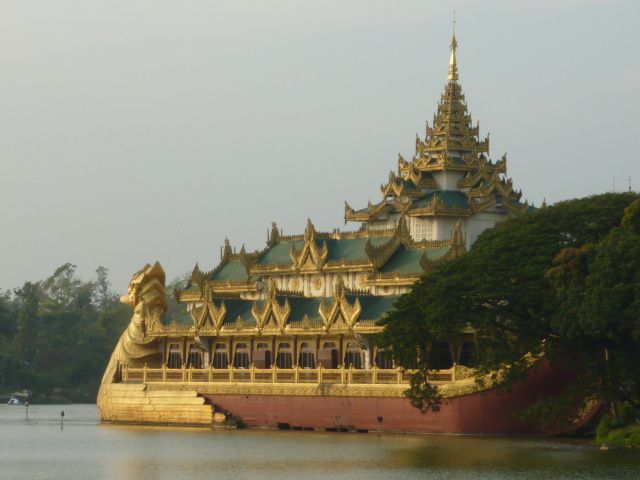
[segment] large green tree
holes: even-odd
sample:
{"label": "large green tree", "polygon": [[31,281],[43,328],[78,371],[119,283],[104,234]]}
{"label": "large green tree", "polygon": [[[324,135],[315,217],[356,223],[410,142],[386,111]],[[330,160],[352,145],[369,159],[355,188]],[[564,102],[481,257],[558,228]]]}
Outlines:
{"label": "large green tree", "polygon": [[[639,385],[638,376],[622,370],[611,371],[612,358],[637,363],[636,352],[640,350],[637,335],[637,298],[629,292],[637,292],[638,252],[632,245],[636,234],[629,228],[619,229],[625,208],[639,197],[634,193],[601,195],[559,203],[512,219],[482,234],[466,255],[440,265],[417,282],[409,293],[401,297],[382,322],[385,326],[380,342],[391,347],[401,365],[410,366],[417,360],[418,372],[408,393],[415,405],[421,408],[436,407],[439,401],[438,392],[426,382],[426,374],[433,364],[432,344],[455,339],[463,329],[471,327],[475,333],[475,357],[477,378],[502,372],[506,385],[525,377],[530,367],[523,354],[545,354],[550,361],[570,358],[579,360],[587,372],[596,363],[595,374],[580,378],[571,388],[573,394],[596,393],[609,399],[621,399]],[[603,335],[627,340],[605,345],[602,340]],[[603,381],[602,369],[608,369],[610,383]],[[622,391],[620,382],[624,380],[633,383]],[[635,224],[635,217],[625,217],[625,224]],[[618,270],[619,263],[627,263],[626,270]],[[621,285],[630,285],[620,292]]]}

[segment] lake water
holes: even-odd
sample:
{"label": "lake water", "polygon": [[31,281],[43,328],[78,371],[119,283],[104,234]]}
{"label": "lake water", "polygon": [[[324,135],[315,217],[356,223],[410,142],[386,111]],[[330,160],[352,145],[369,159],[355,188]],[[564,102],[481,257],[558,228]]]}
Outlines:
{"label": "lake water", "polygon": [[[94,405],[29,406],[29,420],[25,421],[25,407],[0,405],[0,479],[115,479],[119,480],[162,479],[302,479],[504,479],[640,479],[640,450],[602,451],[586,442],[550,439],[507,438],[435,435],[405,435],[238,430],[100,425]],[[60,410],[65,412],[64,427],[60,425]]]}

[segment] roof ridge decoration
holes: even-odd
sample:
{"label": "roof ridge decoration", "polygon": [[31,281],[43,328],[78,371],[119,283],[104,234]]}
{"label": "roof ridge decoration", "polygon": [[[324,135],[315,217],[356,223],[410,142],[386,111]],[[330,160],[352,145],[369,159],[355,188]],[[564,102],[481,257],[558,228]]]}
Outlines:
{"label": "roof ridge decoration", "polygon": [[304,236],[304,244],[300,250],[296,249],[295,244],[291,242],[290,256],[297,271],[321,271],[328,257],[328,248],[325,240],[323,240],[322,246],[318,247],[315,239],[316,233],[313,223],[308,218]]}
{"label": "roof ridge decoration", "polygon": [[[232,247],[228,238],[225,238],[224,245],[221,249],[220,261],[214,269],[208,272],[201,272],[197,263],[191,275],[189,284],[196,283],[207,280],[214,281],[213,278],[227,263],[233,260],[237,260],[241,262],[244,267],[248,277],[251,276],[250,270],[264,251],[256,251],[249,253],[247,253],[244,243],[241,247],[240,251],[236,253]],[[221,281],[224,283],[229,283],[229,281]],[[201,279],[203,275],[205,279]]]}
{"label": "roof ridge decoration", "polygon": [[339,276],[334,286],[334,292],[331,303],[327,303],[325,299],[321,299],[319,307],[319,313],[324,323],[323,330],[328,333],[332,328],[337,327],[340,319],[349,332],[353,331],[357,323],[361,310],[360,300],[356,297],[354,303],[350,304],[346,297],[347,293],[342,277]]}
{"label": "roof ridge decoration", "polygon": [[265,299],[261,301],[259,300],[254,301],[251,311],[256,321],[256,331],[261,334],[263,330],[277,329],[280,333],[284,333],[291,313],[291,308],[287,298],[281,306],[276,297],[278,292],[277,285],[273,279],[269,279],[267,286],[267,294]]}
{"label": "roof ridge decoration", "polygon": [[193,308],[190,313],[194,321],[195,330],[196,334],[201,329],[207,328],[209,324],[212,326],[217,336],[220,333],[227,311],[224,301],[221,301],[220,306],[216,306],[213,300],[213,294],[211,286],[209,282],[204,282],[204,285],[198,285],[201,291],[203,302],[201,306]]}
{"label": "roof ridge decoration", "polygon": [[475,160],[476,168],[475,172],[468,172],[466,177],[462,178],[458,183],[458,188],[471,188],[473,187],[483,180],[487,180],[491,178],[496,174],[502,174],[506,173],[506,166],[507,164],[506,153],[501,159],[494,163],[488,160],[484,155],[481,155]]}
{"label": "roof ridge decoration", "polygon": [[[392,236],[394,228],[376,230],[374,231],[369,230],[367,226],[363,223],[358,229],[354,230],[341,231],[340,229],[336,228],[331,231],[323,232],[314,231],[314,238],[317,240],[326,239],[339,240],[363,238],[369,237],[373,233],[377,236]],[[305,235],[304,234],[283,235],[281,230],[278,242],[283,242],[304,241]],[[353,210],[345,200],[345,210]],[[269,246],[264,250],[268,250]]]}
{"label": "roof ridge decoration", "polygon": [[275,221],[274,220],[271,224],[271,229],[269,233],[268,231],[267,242],[267,247],[271,247],[280,241],[281,235],[282,237],[282,232],[280,231],[279,230]]}
{"label": "roof ridge decoration", "polygon": [[382,200],[378,203],[369,201],[367,208],[355,210],[345,203],[345,221],[369,222],[376,219],[385,213],[405,213],[411,216],[431,215],[468,216],[496,205],[507,210],[511,214],[519,214],[529,207],[520,205],[517,198],[508,198],[503,204],[483,198],[474,209],[449,209],[435,203],[426,207],[415,207],[408,201],[414,197],[423,197],[440,188],[435,178],[429,175],[433,172],[451,171],[467,173],[467,177],[459,181],[458,188],[473,189],[477,182],[496,173],[506,174],[506,155],[494,163],[487,158],[489,151],[489,134],[481,139],[479,123],[473,123],[459,79],[457,60],[457,51],[458,43],[454,32],[451,38],[449,63],[446,83],[431,124],[426,123],[424,137],[416,135],[414,157],[408,161],[399,154],[398,161],[398,174],[391,174],[387,183],[381,186]]}
{"label": "roof ridge decoration", "polygon": [[522,213],[528,209],[529,205],[526,200],[523,204],[519,203],[522,196],[522,190],[515,191],[513,187],[513,182],[511,178],[502,178],[496,169],[490,174],[486,173],[481,176],[475,176],[473,184],[470,180],[467,184],[471,187],[467,195],[471,209],[475,213],[482,211],[496,204],[498,194],[501,197],[503,206],[512,213],[517,214]]}
{"label": "roof ridge decoration", "polygon": [[445,255],[435,260],[430,260],[424,252],[420,259],[420,267],[427,273],[434,269],[435,267],[444,263],[448,260],[461,256],[467,252],[465,235],[462,230],[463,226],[462,220],[458,220],[456,224],[454,232],[452,233],[451,246]]}
{"label": "roof ridge decoration", "polygon": [[225,236],[224,245],[221,249],[221,263],[225,263],[229,260],[233,253],[233,251],[229,240],[227,236],[226,238]]}
{"label": "roof ridge decoration", "polygon": [[[389,171],[389,178],[387,183],[380,186],[380,189],[384,198],[392,197],[397,198],[406,195],[410,197],[420,197],[424,193],[419,189],[420,179],[416,179],[409,175],[409,180],[397,175],[393,171]],[[408,183],[412,184],[409,186],[406,184]]]}
{"label": "roof ridge decoration", "polygon": [[466,239],[464,234],[462,230],[463,226],[462,220],[458,220],[456,224],[453,234],[451,249],[445,254],[445,258],[449,259],[454,258],[461,256],[467,252],[466,245]]}
{"label": "roof ridge decoration", "polygon": [[394,235],[388,241],[383,244],[376,246],[372,244],[369,238],[364,248],[365,252],[370,259],[375,269],[377,269],[383,266],[390,258],[400,246],[408,247],[412,245],[413,241],[410,234],[405,215],[403,214],[399,219]]}
{"label": "roof ridge decoration", "polygon": [[211,274],[213,274],[219,269],[220,265],[210,272],[204,272],[199,268],[199,264],[196,262],[189,279],[187,284],[187,288],[193,285],[197,285],[201,292],[206,282],[206,278]]}

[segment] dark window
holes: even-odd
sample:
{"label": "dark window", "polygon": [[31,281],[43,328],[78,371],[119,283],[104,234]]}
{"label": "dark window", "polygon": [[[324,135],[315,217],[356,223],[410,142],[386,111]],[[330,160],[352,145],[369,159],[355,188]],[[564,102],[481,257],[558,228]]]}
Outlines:
{"label": "dark window", "polygon": [[352,342],[348,344],[346,354],[345,352],[344,364],[346,368],[351,367],[355,369],[363,369],[363,353],[362,349],[359,344]]}
{"label": "dark window", "polygon": [[378,368],[383,369],[393,369],[393,361],[392,352],[385,350],[378,350],[376,356],[376,364]]}
{"label": "dark window", "polygon": [[203,352],[201,349],[192,347],[189,352],[188,365],[192,368],[196,368],[198,369],[203,368],[204,364],[203,357]]}
{"label": "dark window", "polygon": [[261,369],[266,369],[271,368],[271,352],[269,348],[267,343],[258,343],[255,350],[253,354],[253,362],[256,368]]}
{"label": "dark window", "polygon": [[179,346],[177,345],[171,345],[170,347],[167,364],[168,364],[168,368],[178,369],[182,367],[182,358]]}
{"label": "dark window", "polygon": [[429,369],[436,370],[447,369],[451,368],[453,364],[448,342],[434,342],[431,347],[428,357],[428,365]]}
{"label": "dark window", "polygon": [[234,358],[234,368],[249,368],[249,353],[245,343],[239,343],[236,347]]}
{"label": "dark window", "polygon": [[287,343],[283,343],[279,345],[277,358],[276,360],[276,364],[278,368],[285,368],[289,369],[293,367],[291,345]]}
{"label": "dark window", "polygon": [[463,342],[461,346],[460,356],[459,360],[459,364],[469,367],[475,367],[475,344],[472,342]]}
{"label": "dark window", "polygon": [[217,343],[214,350],[213,363],[214,368],[219,369],[227,369],[229,365],[229,359],[226,344],[222,343]]}
{"label": "dark window", "polygon": [[339,358],[339,354],[334,342],[324,342],[322,347],[318,352],[318,364],[325,368],[332,369],[338,368]]}
{"label": "dark window", "polygon": [[300,349],[298,364],[301,368],[315,368],[315,353],[311,347],[308,343],[302,343]]}

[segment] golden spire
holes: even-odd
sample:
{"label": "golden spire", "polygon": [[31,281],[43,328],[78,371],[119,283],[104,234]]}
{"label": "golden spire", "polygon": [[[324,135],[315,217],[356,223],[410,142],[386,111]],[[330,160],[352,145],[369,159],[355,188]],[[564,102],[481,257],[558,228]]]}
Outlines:
{"label": "golden spire", "polygon": [[455,28],[456,24],[455,9],[453,13],[452,40],[451,38],[450,49],[451,51],[450,56],[448,76],[448,81],[458,81],[458,76],[456,56],[457,43],[455,35]]}

